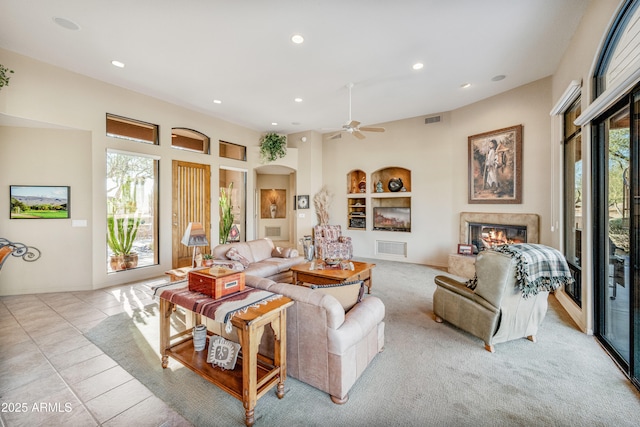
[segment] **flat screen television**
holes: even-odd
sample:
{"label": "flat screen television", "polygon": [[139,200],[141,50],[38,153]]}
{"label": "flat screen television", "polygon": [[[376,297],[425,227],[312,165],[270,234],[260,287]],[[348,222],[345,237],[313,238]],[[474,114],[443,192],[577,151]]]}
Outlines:
{"label": "flat screen television", "polygon": [[373,230],[399,231],[407,232],[411,231],[411,209],[408,207],[373,207]]}

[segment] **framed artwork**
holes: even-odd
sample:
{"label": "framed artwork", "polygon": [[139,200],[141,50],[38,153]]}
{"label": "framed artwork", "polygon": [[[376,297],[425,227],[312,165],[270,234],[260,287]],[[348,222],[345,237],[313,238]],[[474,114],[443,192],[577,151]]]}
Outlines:
{"label": "framed artwork", "polygon": [[473,246],[469,244],[458,244],[458,254],[463,255],[473,255]]}
{"label": "framed artwork", "polygon": [[70,218],[70,186],[47,186],[25,185],[10,185],[10,219],[65,219]]}
{"label": "framed artwork", "polygon": [[298,196],[297,197],[297,209],[309,209],[310,206],[309,201],[309,195],[300,195]]}
{"label": "framed artwork", "polygon": [[225,339],[225,338],[218,336],[214,336],[210,338],[210,343],[207,358],[207,362],[215,366],[218,366],[226,370],[233,370],[235,366],[240,348],[241,348],[240,344]]}
{"label": "framed artwork", "polygon": [[286,204],[286,189],[260,189],[260,206],[261,218],[286,218],[287,209]]}
{"label": "framed artwork", "polygon": [[518,125],[468,137],[469,203],[506,204],[518,204],[522,202],[522,139],[523,125]]}

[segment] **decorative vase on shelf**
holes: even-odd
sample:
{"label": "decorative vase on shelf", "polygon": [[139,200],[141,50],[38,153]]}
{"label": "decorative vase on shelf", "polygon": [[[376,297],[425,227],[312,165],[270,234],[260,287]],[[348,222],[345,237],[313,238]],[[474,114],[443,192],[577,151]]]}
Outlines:
{"label": "decorative vase on shelf", "polygon": [[271,204],[270,207],[270,214],[271,218],[275,218],[276,217],[277,209],[277,205],[275,204]]}
{"label": "decorative vase on shelf", "polygon": [[383,186],[381,181],[378,181],[376,184],[376,192],[380,193],[383,192]]}

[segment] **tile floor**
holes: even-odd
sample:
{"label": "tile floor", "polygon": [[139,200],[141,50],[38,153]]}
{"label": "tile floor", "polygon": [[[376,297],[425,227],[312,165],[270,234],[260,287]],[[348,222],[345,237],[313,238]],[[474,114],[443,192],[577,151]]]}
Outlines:
{"label": "tile floor", "polygon": [[170,408],[85,337],[84,333],[109,316],[139,309],[152,302],[149,288],[142,283],[115,287],[100,290],[0,297],[0,425],[4,427],[25,426],[187,426],[192,425]]}

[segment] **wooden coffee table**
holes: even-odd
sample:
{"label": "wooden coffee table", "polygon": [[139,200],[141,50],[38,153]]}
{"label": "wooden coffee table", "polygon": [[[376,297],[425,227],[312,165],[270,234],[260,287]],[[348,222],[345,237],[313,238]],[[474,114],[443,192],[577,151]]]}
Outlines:
{"label": "wooden coffee table", "polygon": [[336,269],[310,270],[311,262],[301,264],[291,267],[293,275],[293,284],[297,284],[307,283],[319,285],[340,283],[358,280],[362,280],[367,287],[367,292],[371,294],[372,278],[371,271],[376,264],[352,261],[355,270],[348,270]]}

